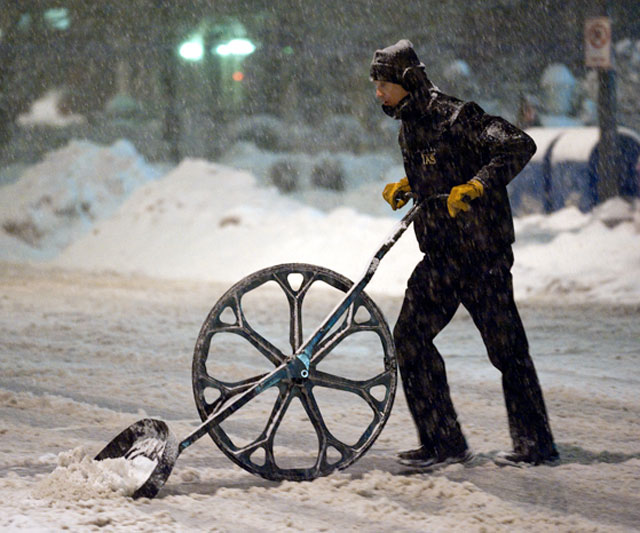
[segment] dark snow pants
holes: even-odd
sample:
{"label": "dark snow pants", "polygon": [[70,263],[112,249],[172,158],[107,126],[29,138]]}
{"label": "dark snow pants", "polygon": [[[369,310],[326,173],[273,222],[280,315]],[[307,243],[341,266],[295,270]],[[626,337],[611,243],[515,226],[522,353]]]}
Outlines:
{"label": "dark snow pants", "polygon": [[409,280],[403,304],[394,331],[399,366],[409,409],[416,425],[421,444],[437,457],[445,457],[461,453],[468,447],[451,400],[443,359],[432,340],[449,323],[461,303],[468,310],[483,339],[490,361],[501,373],[510,433],[516,451],[537,460],[543,460],[553,453],[553,440],[541,390],[533,363],[529,354],[528,342],[514,299],[510,269],[513,262],[513,253],[509,250],[481,270],[476,266],[461,267],[446,260],[435,261],[427,256],[417,265]]}

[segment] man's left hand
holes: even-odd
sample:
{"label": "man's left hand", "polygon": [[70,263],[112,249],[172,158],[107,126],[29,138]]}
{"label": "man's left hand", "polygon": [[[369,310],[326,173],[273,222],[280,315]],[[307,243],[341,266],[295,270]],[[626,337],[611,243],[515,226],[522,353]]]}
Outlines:
{"label": "man's left hand", "polygon": [[484,188],[481,182],[475,178],[466,183],[453,187],[451,190],[447,200],[447,207],[451,217],[455,217],[461,211],[468,212],[471,206],[469,202],[483,195]]}

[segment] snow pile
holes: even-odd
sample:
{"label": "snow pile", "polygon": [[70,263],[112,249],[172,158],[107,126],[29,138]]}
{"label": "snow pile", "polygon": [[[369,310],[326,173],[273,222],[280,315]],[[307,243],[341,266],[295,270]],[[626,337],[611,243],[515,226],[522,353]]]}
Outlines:
{"label": "snow pile", "polygon": [[62,97],[61,91],[53,90],[47,92],[44,96],[32,103],[29,113],[20,114],[17,121],[20,125],[25,126],[41,125],[41,124],[60,127],[72,124],[77,124],[87,122],[84,116],[76,114],[65,114],[60,111],[60,101]]}
{"label": "snow pile", "polygon": [[147,480],[157,463],[143,456],[139,456],[130,461],[123,458],[94,461],[81,446],[67,452],[63,452],[58,455],[57,468],[37,484],[32,493],[35,498],[57,500],[88,500],[98,498],[110,498],[120,496],[130,496]]}
{"label": "snow pile", "polygon": [[[376,219],[346,207],[337,208],[327,214],[281,195],[273,188],[259,188],[252,175],[200,160],[186,160],[162,179],[139,188],[113,217],[96,225],[93,231],[69,246],[54,262],[60,266],[144,274],[164,278],[187,278],[232,283],[259,269],[286,262],[304,262],[326,266],[351,277],[360,275],[374,251],[394,224],[394,219]],[[396,268],[383,274],[381,283],[396,290],[403,285],[409,272]],[[408,239],[393,250],[397,254],[405,248],[405,259],[413,255],[412,263],[418,260],[417,247]]]}
{"label": "snow pile", "polygon": [[124,198],[143,183],[158,177],[158,172],[145,163],[130,142],[121,140],[108,147],[101,147],[86,141],[73,141],[63,148],[51,153],[40,163],[28,168],[17,182],[2,187],[0,198],[0,242],[2,246],[1,259],[43,259],[52,257],[90,228],[96,221],[109,216],[118,209]]}
{"label": "snow pile", "polygon": [[[50,259],[57,266],[95,271],[112,271],[170,279],[215,281],[230,284],[259,269],[287,262],[304,262],[324,266],[356,280],[402,213],[389,211],[379,195],[386,178],[368,181],[361,177],[343,193],[306,189],[295,196],[283,195],[250,173],[201,160],[187,159],[159,180],[157,171],[145,163],[128,142],[122,140],[110,147],[99,147],[86,142],[73,142],[63,149],[52,153],[41,163],[27,169],[18,182],[0,188],[0,259],[14,261]],[[586,215],[571,206],[550,215],[532,215],[516,219],[514,281],[517,298],[561,298],[578,301],[640,302],[640,204],[613,199]],[[402,295],[408,276],[421,257],[413,232],[409,230],[386,256],[367,291]]]}
{"label": "snow pile", "polygon": [[640,301],[640,284],[638,278],[640,267],[640,209],[618,198],[606,202],[587,214],[581,213],[576,207],[568,207],[548,216],[536,215],[516,219],[517,240],[515,250],[514,280],[517,297],[524,298],[531,296],[544,297],[569,297],[574,300],[587,301],[604,301],[622,303],[635,303]]}

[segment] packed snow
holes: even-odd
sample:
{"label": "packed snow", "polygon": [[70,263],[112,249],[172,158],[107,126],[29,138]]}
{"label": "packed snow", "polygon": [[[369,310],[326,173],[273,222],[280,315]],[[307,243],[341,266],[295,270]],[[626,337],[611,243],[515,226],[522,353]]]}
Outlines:
{"label": "packed snow", "polygon": [[157,463],[144,456],[139,456],[129,460],[122,457],[96,461],[91,458],[81,446],[67,452],[60,453],[57,457],[57,467],[52,473],[41,480],[35,488],[34,495],[41,499],[59,499],[84,500],[99,497],[114,497],[118,495],[130,496],[147,480]]}
{"label": "packed snow", "polygon": [[[400,388],[388,423],[371,449],[349,469],[309,482],[269,482],[234,466],[205,436],[181,455],[169,480],[155,500],[129,498],[156,465],[143,457],[96,462],[92,459],[121,429],[146,416],[164,419],[179,438],[187,435],[199,422],[191,390],[191,359],[197,333],[210,308],[231,284],[261,268],[288,261],[320,264],[355,280],[403,213],[387,212],[379,193],[385,180],[398,179],[398,167],[370,168],[376,178],[352,182],[345,194],[307,190],[284,196],[258,175],[221,163],[187,159],[166,173],[145,162],[125,140],[108,147],[75,141],[25,170],[19,180],[0,188],[0,319],[2,323],[0,393],[0,527],[4,531],[397,531],[640,531],[640,405],[638,401],[640,350],[640,210],[638,203],[614,198],[588,214],[569,206],[550,215],[535,214],[516,218],[514,284],[561,456],[558,465],[529,468],[496,467],[491,458],[510,445],[498,372],[490,364],[470,319],[462,310],[436,341],[445,356],[454,402],[476,459],[469,465],[453,465],[436,472],[407,472],[393,460],[395,452],[415,445],[415,434]],[[412,231],[407,232],[384,259],[367,289],[392,325],[401,303],[404,283],[420,256]],[[306,442],[302,412],[283,420],[282,452],[293,459]],[[266,294],[258,304],[255,327],[271,331],[286,346],[289,331],[276,329],[273,319],[279,300]],[[323,414],[341,429],[359,421],[358,414],[336,401],[325,404]],[[238,411],[238,432],[264,425],[268,411],[260,409]],[[228,365],[246,370],[241,347],[231,347]],[[367,350],[348,344],[347,357],[360,361]],[[312,322],[319,322],[325,312],[311,310]]]}

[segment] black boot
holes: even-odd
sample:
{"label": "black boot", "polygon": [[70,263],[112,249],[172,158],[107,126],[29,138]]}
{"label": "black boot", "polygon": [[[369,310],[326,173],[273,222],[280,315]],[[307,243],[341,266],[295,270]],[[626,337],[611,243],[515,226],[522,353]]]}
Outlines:
{"label": "black boot", "polygon": [[432,469],[439,468],[456,463],[466,463],[472,460],[473,456],[472,452],[468,449],[456,454],[450,455],[437,455],[423,446],[414,450],[405,451],[398,454],[398,462],[405,466],[418,469]]}
{"label": "black boot", "polygon": [[502,466],[515,466],[536,465],[553,463],[559,459],[559,454],[555,445],[552,445],[552,450],[546,454],[537,453],[537,452],[522,453],[514,451],[510,452],[499,452],[496,456],[494,460],[495,463]]}

